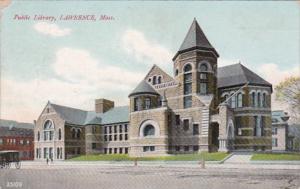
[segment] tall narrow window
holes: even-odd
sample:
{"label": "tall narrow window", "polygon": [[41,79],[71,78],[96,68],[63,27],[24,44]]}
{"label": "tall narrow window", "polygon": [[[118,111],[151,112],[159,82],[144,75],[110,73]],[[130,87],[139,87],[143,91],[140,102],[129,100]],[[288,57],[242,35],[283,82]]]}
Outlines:
{"label": "tall narrow window", "polygon": [[151,107],[151,99],[148,97],[146,97],[145,100],[145,109],[150,109]]}
{"label": "tall narrow window", "polygon": [[237,107],[242,107],[243,105],[243,97],[242,93],[239,93],[237,97]]}
{"label": "tall narrow window", "polygon": [[134,111],[138,111],[138,98],[134,98]]}
{"label": "tall narrow window", "polygon": [[262,104],[263,107],[267,107],[267,104],[266,93],[263,93]]}
{"label": "tall narrow window", "polygon": [[76,137],[76,131],[73,127],[72,132],[72,138],[75,139]]}
{"label": "tall narrow window", "polygon": [[192,106],[192,96],[189,95],[192,93],[192,74],[191,72],[192,68],[190,64],[189,64],[184,67],[184,95],[188,95],[190,96],[185,96],[184,99],[184,108],[188,108]]}
{"label": "tall narrow window", "polygon": [[77,131],[77,138],[79,139],[81,135],[81,130],[79,128]]}
{"label": "tall narrow window", "polygon": [[156,85],[156,76],[153,76],[152,83],[154,85]]}
{"label": "tall narrow window", "polygon": [[184,119],[183,124],[183,128],[185,131],[189,130],[189,119]]}
{"label": "tall narrow window", "polygon": [[208,68],[206,64],[204,63],[200,65],[200,85],[199,83],[200,94],[205,94],[203,95],[207,94],[208,90],[207,91],[208,86],[207,81],[208,83],[207,78],[207,74]]}
{"label": "tall narrow window", "polygon": [[58,138],[60,141],[61,139],[61,129],[59,129]]}
{"label": "tall narrow window", "polygon": [[231,108],[235,108],[236,106],[236,95],[235,95],[231,97]]}
{"label": "tall narrow window", "polygon": [[254,131],[256,132],[254,132],[255,136],[256,136],[260,137],[261,135],[261,117],[260,116],[256,116],[254,117],[255,121],[255,127]]}
{"label": "tall narrow window", "polygon": [[200,94],[207,94],[207,83],[203,82],[201,82],[200,85]]}
{"label": "tall narrow window", "polygon": [[161,76],[158,76],[158,80],[157,83],[160,84],[161,82]]}
{"label": "tall narrow window", "polygon": [[176,125],[180,125],[180,115],[175,115],[175,119]]}
{"label": "tall narrow window", "polygon": [[39,142],[40,140],[40,132],[38,130],[37,139]]}
{"label": "tall narrow window", "polygon": [[252,107],[255,107],[256,105],[256,97],[255,92],[252,92],[252,96],[251,94],[252,100]]}
{"label": "tall narrow window", "polygon": [[259,92],[257,95],[257,107],[261,107],[261,94]]}
{"label": "tall narrow window", "polygon": [[197,124],[193,124],[193,135],[199,135],[199,125]]}

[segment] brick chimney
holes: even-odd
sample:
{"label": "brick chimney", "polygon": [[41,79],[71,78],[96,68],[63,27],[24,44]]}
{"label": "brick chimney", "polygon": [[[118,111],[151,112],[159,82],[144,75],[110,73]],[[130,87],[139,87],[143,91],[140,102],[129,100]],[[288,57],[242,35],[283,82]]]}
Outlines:
{"label": "brick chimney", "polygon": [[95,102],[95,112],[98,113],[103,113],[109,110],[114,107],[114,101],[111,101],[106,99],[100,98],[102,99],[96,99]]}

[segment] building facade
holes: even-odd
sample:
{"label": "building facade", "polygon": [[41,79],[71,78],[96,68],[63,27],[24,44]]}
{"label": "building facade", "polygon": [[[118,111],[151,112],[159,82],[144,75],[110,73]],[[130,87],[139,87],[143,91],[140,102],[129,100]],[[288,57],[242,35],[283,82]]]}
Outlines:
{"label": "building facade", "polygon": [[[146,76],[128,96],[130,102],[128,107],[114,107],[114,102],[104,99],[96,99],[95,104],[95,111],[85,111],[48,103],[35,125],[35,135],[40,137],[35,139],[36,157],[42,159],[49,156],[67,158],[86,153],[102,153],[106,154],[127,153],[132,157],[149,156],[163,156],[173,154],[221,151],[242,150],[250,151],[257,150],[272,150],[271,109],[271,101],[272,85],[240,63],[218,68],[218,53],[208,40],[196,20],[194,20],[182,44],[173,59],[173,77],[168,74],[156,65],[152,67]],[[44,140],[40,140],[41,134]]]}
{"label": "building facade", "polygon": [[6,120],[0,120],[0,151],[14,150],[19,152],[20,161],[21,160],[33,160],[34,158],[34,154],[33,149],[34,151],[33,134],[33,124],[14,122],[16,121]]}

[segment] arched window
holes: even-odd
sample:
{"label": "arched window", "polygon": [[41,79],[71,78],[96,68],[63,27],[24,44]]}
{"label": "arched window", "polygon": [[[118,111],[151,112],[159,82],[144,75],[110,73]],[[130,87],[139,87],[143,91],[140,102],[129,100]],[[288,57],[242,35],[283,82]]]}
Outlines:
{"label": "arched window", "polygon": [[76,135],[76,129],[74,128],[72,128],[72,138],[75,139]]}
{"label": "arched window", "polygon": [[59,129],[58,135],[58,139],[61,140],[61,129]]}
{"label": "arched window", "polygon": [[184,97],[184,108],[188,108],[192,106],[192,95],[191,97],[192,89],[192,74],[191,72],[192,68],[190,64],[187,64],[184,68],[184,95],[189,95]]}
{"label": "arched window", "polygon": [[266,93],[263,93],[263,97],[262,102],[263,107],[267,107],[267,101],[266,97],[267,99]]}
{"label": "arched window", "polygon": [[242,107],[243,105],[243,99],[242,95],[243,97],[242,93],[239,93],[237,97],[237,107]]}
{"label": "arched window", "polygon": [[79,140],[81,134],[81,130],[79,129],[77,129],[77,134],[76,135]]}
{"label": "arched window", "polygon": [[187,64],[184,68],[184,72],[187,73],[185,72],[190,72],[192,70],[192,66],[189,64]]}
{"label": "arched window", "polygon": [[252,96],[251,94],[252,100],[252,107],[255,107],[256,105],[256,97],[255,92],[252,92]]}
{"label": "arched window", "polygon": [[44,137],[44,141],[51,140],[49,141],[53,140],[54,128],[53,122],[49,120],[47,120],[44,125],[44,132],[43,130]]}
{"label": "arched window", "polygon": [[143,135],[144,133],[144,137],[150,136],[154,136],[155,134],[155,129],[153,125],[148,125],[144,128]]}
{"label": "arched window", "polygon": [[257,107],[261,107],[261,94],[260,91],[257,95]]}
{"label": "arched window", "polygon": [[158,76],[158,80],[157,83],[160,84],[161,82],[161,76]]}
{"label": "arched window", "polygon": [[177,76],[179,71],[178,70],[177,68],[175,71],[175,76]]}
{"label": "arched window", "polygon": [[200,72],[204,72],[208,71],[208,69],[207,65],[203,63],[203,64],[200,65]]}
{"label": "arched window", "polygon": [[156,83],[156,76],[153,76],[152,83],[154,86]]}
{"label": "arched window", "polygon": [[148,78],[148,81],[150,84],[152,80],[150,79],[152,78]]}
{"label": "arched window", "polygon": [[235,108],[236,106],[236,95],[235,95],[231,97],[231,108]]}

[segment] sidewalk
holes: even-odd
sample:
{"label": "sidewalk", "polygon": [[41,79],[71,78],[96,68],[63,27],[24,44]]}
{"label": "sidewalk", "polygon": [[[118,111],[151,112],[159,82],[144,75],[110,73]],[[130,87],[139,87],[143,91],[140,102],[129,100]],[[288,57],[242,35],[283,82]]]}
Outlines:
{"label": "sidewalk", "polygon": [[[48,166],[45,162],[27,161],[22,163],[22,168],[27,169],[52,169],[75,168],[81,168],[93,166],[94,167],[108,167],[106,166],[113,167],[134,167],[134,161],[116,161],[112,162],[106,161],[59,161],[51,163]],[[269,163],[259,163],[257,162],[253,163],[252,161],[247,163],[228,163],[220,164],[216,162],[215,163],[211,162],[205,162],[205,168],[222,169],[280,169],[284,170],[288,169],[290,170],[293,169],[300,169],[300,163],[299,161],[289,164],[279,163],[273,162],[273,164]],[[197,161],[138,161],[136,166],[153,167],[172,167],[201,168],[201,164]]]}

